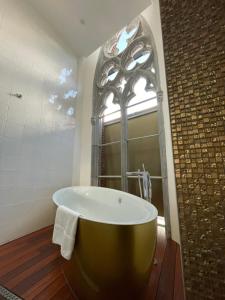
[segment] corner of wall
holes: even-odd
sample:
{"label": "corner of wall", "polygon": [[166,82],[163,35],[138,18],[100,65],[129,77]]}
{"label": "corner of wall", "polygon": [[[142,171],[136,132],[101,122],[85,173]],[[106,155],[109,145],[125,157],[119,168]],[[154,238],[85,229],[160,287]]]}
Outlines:
{"label": "corner of wall", "polygon": [[91,152],[92,130],[91,125],[92,107],[93,85],[96,64],[98,59],[100,48],[99,48],[89,56],[85,58],[80,59],[79,64],[78,76],[79,86],[80,95],[77,100],[77,112],[76,133],[77,141],[79,141],[79,145],[74,145],[74,163],[73,184],[80,185],[91,185]]}
{"label": "corner of wall", "polygon": [[156,48],[157,52],[161,88],[163,92],[163,113],[164,123],[165,137],[167,165],[168,179],[169,204],[170,208],[171,238],[180,244],[180,236],[179,227],[178,212],[176,192],[175,175],[173,159],[172,144],[171,130],[170,123],[169,110],[167,88],[167,83],[166,79],[165,66],[162,35],[160,13],[159,0],[154,0],[150,6],[142,13],[143,16],[149,24],[153,35]]}

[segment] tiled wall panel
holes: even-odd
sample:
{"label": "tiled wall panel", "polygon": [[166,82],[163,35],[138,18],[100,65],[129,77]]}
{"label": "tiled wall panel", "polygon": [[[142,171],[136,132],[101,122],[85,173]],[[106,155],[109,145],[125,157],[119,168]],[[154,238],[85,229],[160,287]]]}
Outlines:
{"label": "tiled wall panel", "polygon": [[[75,124],[73,116],[67,116],[68,109],[74,106],[74,98],[69,97],[63,98],[69,90],[76,88],[77,64],[76,58],[51,30],[44,20],[29,6],[29,1],[19,0],[0,0],[0,244],[52,223],[55,209],[51,199],[52,193],[60,187],[71,185],[72,177],[72,168]],[[17,93],[22,94],[22,98],[17,98],[9,95]],[[50,97],[57,94],[58,98]]]}
{"label": "tiled wall panel", "polygon": [[219,300],[225,299],[225,165],[225,2],[218,0],[187,1],[171,0],[161,0],[160,3],[168,89],[176,179],[183,258],[184,273],[187,299],[194,300],[208,299]]}

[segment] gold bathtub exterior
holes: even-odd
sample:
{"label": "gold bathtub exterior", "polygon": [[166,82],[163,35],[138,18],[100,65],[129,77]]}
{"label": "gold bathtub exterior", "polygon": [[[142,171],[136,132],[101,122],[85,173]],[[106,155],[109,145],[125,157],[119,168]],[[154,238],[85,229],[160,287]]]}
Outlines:
{"label": "gold bathtub exterior", "polygon": [[156,219],[143,224],[129,225],[117,225],[100,223],[83,219],[80,219],[79,222],[75,246],[71,260],[65,262],[63,267],[65,276],[71,288],[80,300],[138,300],[144,299],[145,290],[147,285],[153,261],[156,243]]}

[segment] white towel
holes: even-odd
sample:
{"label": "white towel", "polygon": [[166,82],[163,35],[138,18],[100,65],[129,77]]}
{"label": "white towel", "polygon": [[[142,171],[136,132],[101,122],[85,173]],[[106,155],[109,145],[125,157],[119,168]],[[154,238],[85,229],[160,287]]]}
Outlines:
{"label": "white towel", "polygon": [[57,208],[54,227],[52,242],[53,240],[53,243],[57,244],[61,246],[61,254],[64,258],[68,260],[71,258],[74,247],[78,221],[79,217],[79,214],[68,208],[64,206],[60,206]]}

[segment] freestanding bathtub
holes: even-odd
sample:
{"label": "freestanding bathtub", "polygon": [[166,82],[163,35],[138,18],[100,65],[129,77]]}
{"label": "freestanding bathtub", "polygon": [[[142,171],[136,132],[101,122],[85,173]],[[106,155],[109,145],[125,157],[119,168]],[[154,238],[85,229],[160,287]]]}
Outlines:
{"label": "freestanding bathtub", "polygon": [[79,300],[135,300],[144,299],[145,290],[149,277],[154,256],[156,241],[156,228],[157,210],[154,206],[142,199],[133,195],[123,192],[106,188],[96,187],[68,187],[55,192],[53,196],[53,200],[57,206],[63,205],[79,213],[80,215],[75,245],[71,260],[65,262],[63,268],[65,276],[71,288],[77,296]]}

